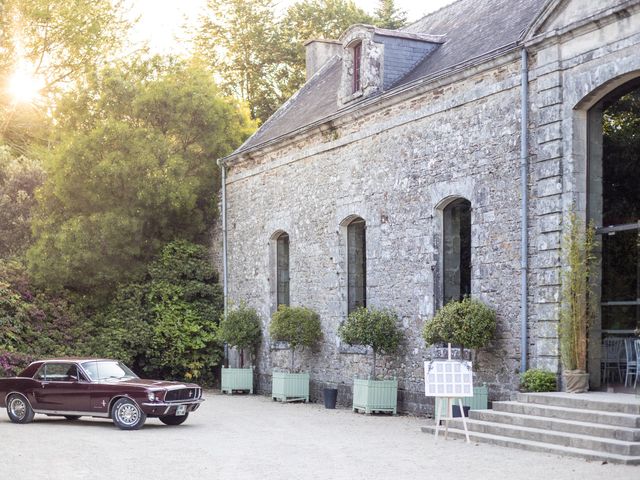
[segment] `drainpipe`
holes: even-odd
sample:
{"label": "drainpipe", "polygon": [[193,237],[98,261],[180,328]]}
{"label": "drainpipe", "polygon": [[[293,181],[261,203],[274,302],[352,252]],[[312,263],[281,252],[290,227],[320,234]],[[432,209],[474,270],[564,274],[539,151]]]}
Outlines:
{"label": "drainpipe", "polygon": [[528,58],[526,49],[522,47],[521,54],[521,109],[520,156],[521,192],[521,342],[520,349],[521,353],[520,368],[520,372],[527,371],[528,323],[528,205],[528,93]]}
{"label": "drainpipe", "polygon": [[[224,317],[226,318],[228,311],[228,278],[227,273],[228,269],[227,248],[227,232],[226,209],[226,166],[223,160],[218,158],[217,164],[221,171],[222,208],[222,223],[223,245],[223,251],[222,255],[223,265],[223,299]],[[228,367],[228,346],[225,341],[224,348],[224,365]]]}

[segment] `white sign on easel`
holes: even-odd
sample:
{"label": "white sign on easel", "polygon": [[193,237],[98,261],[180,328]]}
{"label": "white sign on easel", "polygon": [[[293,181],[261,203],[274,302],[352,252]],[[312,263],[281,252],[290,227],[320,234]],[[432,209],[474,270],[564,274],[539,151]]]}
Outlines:
{"label": "white sign on easel", "polygon": [[[437,439],[441,421],[445,420],[445,439],[447,438],[449,422],[453,417],[452,409],[454,401],[458,399],[464,429],[467,442],[470,442],[461,397],[473,397],[473,385],[472,362],[451,360],[451,348],[449,344],[449,360],[441,360],[425,361],[425,395],[435,397],[435,404],[436,422],[435,435]],[[442,417],[438,403],[438,399],[446,399],[446,415]]]}

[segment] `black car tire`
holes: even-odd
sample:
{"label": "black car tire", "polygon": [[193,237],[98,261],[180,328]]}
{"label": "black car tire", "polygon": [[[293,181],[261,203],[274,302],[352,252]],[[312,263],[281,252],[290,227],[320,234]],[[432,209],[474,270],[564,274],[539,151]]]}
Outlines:
{"label": "black car tire", "polygon": [[187,420],[188,416],[188,413],[184,414],[186,415],[178,416],[172,415],[160,416],[159,419],[163,424],[174,426],[179,425],[183,423]]}
{"label": "black car tire", "polygon": [[7,400],[7,413],[10,419],[13,423],[24,424],[32,422],[35,414],[30,404],[24,396],[17,394],[11,394]]}
{"label": "black car tire", "polygon": [[146,415],[135,402],[127,398],[121,398],[114,403],[111,413],[112,419],[115,425],[122,430],[136,430],[141,428],[144,424],[146,420]]}
{"label": "black car tire", "polygon": [[82,416],[72,415],[65,415],[64,418],[70,421],[74,421],[80,419],[81,417]]}

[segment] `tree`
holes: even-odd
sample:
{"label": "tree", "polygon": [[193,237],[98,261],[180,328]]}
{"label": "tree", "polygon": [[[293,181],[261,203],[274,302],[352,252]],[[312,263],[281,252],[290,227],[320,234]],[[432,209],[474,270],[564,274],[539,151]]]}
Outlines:
{"label": "tree", "polygon": [[243,303],[228,312],[220,321],[218,334],[221,341],[226,342],[229,346],[239,349],[240,355],[240,368],[244,368],[244,350],[248,349],[252,355],[261,339],[261,325],[259,317],[255,309],[249,307]]}
{"label": "tree", "polygon": [[177,239],[206,243],[209,228],[216,213],[216,190],[220,182],[215,160],[229,153],[244,140],[254,126],[238,103],[222,97],[209,74],[197,66],[181,63],[164,63],[156,59],[117,65],[90,76],[87,88],[64,97],[55,113],[58,121],[54,147],[42,153],[48,177],[39,193],[33,228],[35,242],[28,252],[29,265],[35,281],[51,288],[65,288],[95,300],[106,300],[117,284],[131,282],[144,273],[147,264],[167,242]]}
{"label": "tree", "polygon": [[35,190],[44,182],[44,171],[39,162],[27,157],[14,155],[7,146],[0,145],[0,259],[22,254],[31,243],[31,213],[35,205]]}
{"label": "tree", "polygon": [[206,13],[201,19],[201,25],[195,39],[196,51],[199,57],[203,58],[221,79],[221,85],[225,93],[236,97],[248,103],[254,119],[266,120],[282,101],[274,82],[274,70],[277,66],[274,49],[276,42],[275,19],[272,0],[208,0]]}
{"label": "tree", "polygon": [[348,316],[346,321],[339,327],[338,332],[339,337],[345,342],[351,345],[362,345],[371,347],[372,353],[372,365],[371,378],[375,380],[376,376],[376,358],[379,353],[393,354],[398,351],[402,337],[401,331],[397,327],[397,315],[389,310],[379,310],[371,308],[360,307],[354,311]]}
{"label": "tree", "polygon": [[222,352],[217,337],[218,323],[223,305],[221,289],[206,248],[184,241],[169,243],[149,266],[145,277],[141,282],[121,286],[111,304],[97,315],[91,354],[119,358],[132,366],[136,370],[150,376],[180,379],[202,378],[211,381],[211,369],[221,360]]}
{"label": "tree", "polygon": [[273,314],[270,326],[270,335],[273,340],[277,341],[288,342],[291,353],[291,370],[293,373],[294,367],[294,358],[296,349],[300,347],[305,348],[311,348],[317,344],[322,337],[321,323],[319,315],[311,309],[304,307],[291,307],[284,305],[280,305],[277,311]]}
{"label": "tree", "polygon": [[38,105],[17,103],[4,91],[0,92],[0,138],[23,153],[33,139],[40,139],[44,136],[39,129],[34,129],[34,123],[44,122],[44,114],[51,106],[55,96],[71,85],[80,83],[88,73],[94,70],[118,51],[130,25],[124,18],[123,2],[119,0],[30,0],[1,0],[0,5],[0,84],[7,85],[10,77],[20,70],[27,78],[33,77],[41,80],[40,93],[42,97]]}
{"label": "tree", "polygon": [[391,29],[398,29],[404,27],[407,23],[407,13],[396,6],[394,0],[379,0],[378,5],[374,12],[375,15],[374,20],[375,25],[382,28]]}

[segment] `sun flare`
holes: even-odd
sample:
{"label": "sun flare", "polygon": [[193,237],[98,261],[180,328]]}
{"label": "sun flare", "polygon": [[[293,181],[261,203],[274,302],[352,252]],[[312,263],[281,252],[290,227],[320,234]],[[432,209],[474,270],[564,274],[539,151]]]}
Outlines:
{"label": "sun flare", "polygon": [[41,95],[41,91],[44,86],[44,81],[41,77],[34,75],[28,67],[24,65],[20,65],[14,72],[9,79],[8,86],[8,92],[12,99],[17,103],[32,103],[38,99]]}

